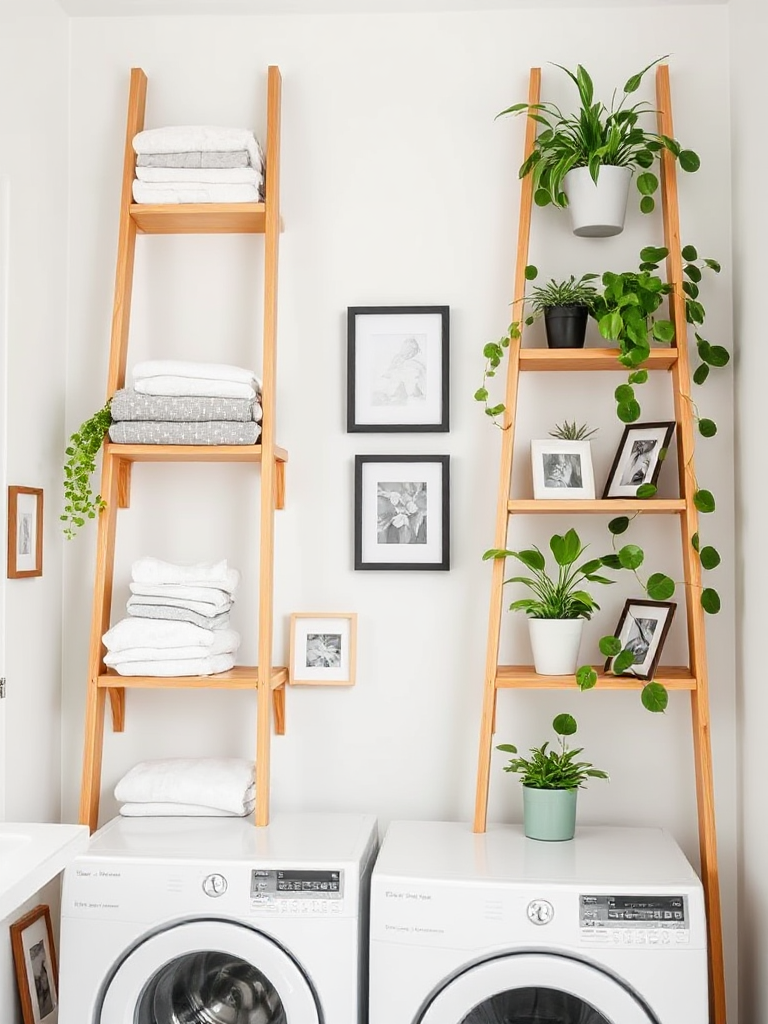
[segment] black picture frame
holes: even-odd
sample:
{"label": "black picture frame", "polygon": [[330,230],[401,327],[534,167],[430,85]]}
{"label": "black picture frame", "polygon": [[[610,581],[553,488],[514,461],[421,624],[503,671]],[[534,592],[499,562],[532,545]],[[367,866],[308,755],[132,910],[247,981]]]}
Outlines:
{"label": "black picture frame", "polygon": [[[450,455],[380,455],[355,455],[354,481],[354,570],[445,571],[450,570]],[[393,515],[386,523],[387,501],[391,502]],[[388,484],[389,496],[384,493],[382,486]],[[402,517],[404,522],[398,524],[395,520]],[[413,505],[413,512],[408,510],[408,505]]]}
{"label": "black picture frame", "polygon": [[[643,599],[627,599],[614,633],[622,642],[622,650],[633,640],[632,631],[638,633],[638,641],[644,646],[645,656],[639,667],[631,666],[623,672],[614,674],[645,680],[653,680],[677,605],[673,602],[654,601]],[[651,637],[643,636],[643,629],[638,623],[639,619],[655,619],[657,624]],[[606,661],[604,669],[606,673],[613,672],[612,667],[615,657],[609,657]],[[652,609],[665,612],[663,617],[650,614]],[[632,609],[636,608],[641,612],[645,610],[645,615],[633,615]],[[630,621],[634,619],[634,627]]]}
{"label": "black picture frame", "polygon": [[[448,432],[450,415],[450,314],[448,305],[420,306],[354,306],[347,309],[347,433]],[[408,343],[416,344],[416,353],[403,354]],[[363,381],[369,381],[370,394],[364,391]],[[382,382],[381,388],[375,390],[377,380]],[[391,331],[385,334],[388,319]],[[423,358],[414,358],[418,352]]]}
{"label": "black picture frame", "polygon": [[654,422],[628,424],[625,428],[615,454],[606,482],[602,497],[606,499],[618,499],[635,497],[638,486],[649,484],[656,486],[664,460],[656,456],[651,459],[647,471],[640,482],[623,483],[622,478],[628,469],[633,445],[632,435],[637,435],[635,441],[642,441],[644,433],[647,440],[654,440],[658,445],[658,450],[668,450],[676,425],[674,421],[658,421]]}

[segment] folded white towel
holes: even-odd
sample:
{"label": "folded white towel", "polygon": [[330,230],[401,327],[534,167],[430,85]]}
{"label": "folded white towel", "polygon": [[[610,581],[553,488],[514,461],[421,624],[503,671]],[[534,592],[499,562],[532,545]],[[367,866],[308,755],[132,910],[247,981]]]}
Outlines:
{"label": "folded white towel", "polygon": [[162,127],[141,131],[133,139],[133,149],[137,154],[172,153],[199,151],[230,152],[245,150],[249,153],[251,165],[259,169],[262,165],[262,155],[260,147],[253,132],[249,130],[215,126],[191,126],[183,125]]}
{"label": "folded white towel", "polygon": [[159,376],[135,381],[134,390],[141,394],[161,396],[191,396],[229,398],[242,398],[253,400],[259,396],[252,386],[238,382],[178,376]]}
{"label": "folded white towel", "polygon": [[132,582],[146,584],[185,584],[191,586],[211,586],[232,593],[237,589],[241,574],[235,569],[229,569],[227,560],[186,565],[180,565],[147,556],[134,561],[131,568]]}
{"label": "folded white towel", "polygon": [[171,376],[235,382],[249,385],[260,389],[261,381],[254,371],[234,365],[210,362],[165,359],[140,361],[133,367],[133,379],[137,381],[152,378]]}
{"label": "folded white towel", "polygon": [[128,617],[116,622],[101,640],[112,653],[138,647],[166,648],[183,647],[198,647],[204,650],[211,647],[215,641],[215,631],[188,621]]}
{"label": "folded white towel", "polygon": [[124,676],[162,677],[166,678],[188,676],[208,676],[228,671],[234,667],[235,655],[230,653],[217,655],[212,657],[188,659],[167,659],[155,658],[142,661],[125,662],[114,666],[117,673]]}
{"label": "folded white towel", "polygon": [[253,761],[243,758],[173,758],[140,762],[127,772],[115,787],[114,796],[120,802],[131,803],[166,802],[201,805],[241,815],[253,797],[255,781],[255,766]]}
{"label": "folded white towel", "polygon": [[236,631],[227,629],[209,631],[213,634],[214,642],[210,647],[194,646],[194,645],[174,647],[133,647],[118,651],[108,652],[104,660],[106,665],[113,667],[132,662],[147,661],[203,659],[221,654],[234,654],[238,651],[241,640],[240,636]]}
{"label": "folded white towel", "polygon": [[262,197],[259,186],[249,184],[207,183],[202,181],[170,183],[152,183],[133,179],[132,190],[134,201],[138,204],[168,204],[233,203],[259,203]]}
{"label": "folded white towel", "polygon": [[157,816],[188,817],[244,817],[254,812],[255,801],[250,801],[244,808],[243,812],[234,812],[208,807],[201,805],[165,802],[128,803],[121,805],[120,812],[121,816],[136,817],[153,817]]}
{"label": "folded white towel", "polygon": [[137,166],[136,175],[140,181],[156,183],[184,183],[227,184],[248,184],[261,187],[263,179],[261,170],[252,167],[234,168],[201,168],[147,167]]}
{"label": "folded white towel", "polygon": [[210,586],[198,586],[163,584],[153,584],[131,583],[130,588],[132,594],[139,596],[148,596],[154,598],[162,598],[161,602],[153,599],[152,604],[165,603],[170,599],[179,599],[185,601],[201,602],[212,605],[217,612],[226,611],[231,607],[233,600],[229,592]]}
{"label": "folded white towel", "polygon": [[131,609],[143,606],[155,606],[164,605],[168,607],[186,609],[208,617],[212,617],[229,610],[231,606],[231,601],[224,605],[219,605],[208,602],[189,600],[181,598],[161,598],[139,595],[132,595],[127,602],[126,607],[130,614]]}

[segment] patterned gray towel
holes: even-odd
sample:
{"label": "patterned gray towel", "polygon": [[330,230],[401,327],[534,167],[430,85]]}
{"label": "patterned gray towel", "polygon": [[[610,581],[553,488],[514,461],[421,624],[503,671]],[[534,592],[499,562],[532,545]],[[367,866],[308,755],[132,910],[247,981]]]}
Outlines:
{"label": "patterned gray towel", "polygon": [[252,445],[258,442],[261,431],[260,425],[252,421],[248,423],[219,421],[203,423],[185,422],[125,421],[111,424],[109,431],[110,440],[119,444],[197,445]]}
{"label": "patterned gray towel", "polygon": [[209,616],[187,609],[162,605],[140,605],[127,608],[129,615],[141,618],[175,620],[189,622],[205,628],[214,629],[226,627],[229,623],[229,613],[225,612],[215,616]]}
{"label": "patterned gray towel", "polygon": [[139,154],[136,161],[137,166],[172,168],[242,168],[250,166],[250,157],[246,149],[237,151],[193,151],[169,153]]}
{"label": "patterned gray towel", "polygon": [[111,405],[112,421],[139,421],[196,423],[219,421],[245,422],[260,421],[262,416],[261,405],[248,399],[183,396],[157,396],[138,393],[132,388],[124,388],[114,393]]}

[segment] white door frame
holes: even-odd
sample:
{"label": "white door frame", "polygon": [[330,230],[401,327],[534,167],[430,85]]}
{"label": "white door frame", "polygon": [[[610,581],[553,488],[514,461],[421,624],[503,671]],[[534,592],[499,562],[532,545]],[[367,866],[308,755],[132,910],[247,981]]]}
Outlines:
{"label": "white door frame", "polygon": [[[7,524],[7,403],[8,319],[10,226],[10,184],[7,177],[0,176],[0,517],[0,523]],[[7,544],[0,538],[0,628],[0,677],[5,678],[6,670],[6,618]],[[7,759],[6,724],[6,699],[0,699],[0,821],[6,821],[6,781]]]}

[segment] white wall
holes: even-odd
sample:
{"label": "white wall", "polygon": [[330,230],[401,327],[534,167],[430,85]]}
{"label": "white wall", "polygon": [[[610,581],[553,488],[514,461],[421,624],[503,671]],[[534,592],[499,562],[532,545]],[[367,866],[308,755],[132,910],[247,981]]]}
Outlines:
{"label": "white wall", "polygon": [[731,19],[734,233],[734,306],[736,335],[739,340],[736,376],[739,399],[736,407],[738,496],[737,525],[738,549],[738,590],[739,744],[741,755],[740,939],[740,1001],[741,1021],[768,1022],[768,979],[764,967],[768,953],[768,881],[764,867],[768,861],[768,826],[764,812],[763,723],[768,709],[762,644],[761,595],[768,559],[762,544],[766,488],[754,468],[766,464],[760,445],[762,394],[761,384],[768,369],[768,354],[762,343],[762,271],[768,219],[768,202],[754,187],[754,170],[768,160],[768,147],[762,133],[754,131],[755,119],[762,117],[766,91],[761,71],[768,34],[768,14],[760,0],[732,0]]}
{"label": "white wall", "polygon": [[[681,181],[683,238],[726,264],[721,278],[708,285],[708,336],[728,343],[730,319],[729,113],[726,11],[704,6],[667,9],[662,18],[642,11],[531,12],[365,17],[74,19],[71,29],[71,207],[77,223],[72,233],[67,425],[71,430],[102,403],[106,377],[128,68],[140,64],[149,75],[147,126],[197,122],[254,126],[263,133],[265,66],[278,63],[284,75],[283,235],[281,255],[278,437],[290,450],[287,509],[278,516],[276,551],[276,658],[285,657],[285,625],[292,610],[356,610],[359,614],[358,683],[354,690],[289,692],[287,737],[274,739],[273,807],[365,809],[388,819],[472,817],[490,573],[479,557],[492,541],[500,438],[471,397],[482,376],[481,346],[506,328],[514,263],[522,122],[494,121],[495,112],[526,95],[528,66],[542,64],[546,95],[566,104],[572,97],[562,74],[545,63],[586,64],[603,96],[654,57],[671,50],[676,133],[702,155],[702,172]],[[555,712],[573,711],[593,762],[612,771],[611,784],[592,786],[581,801],[581,821],[667,826],[697,862],[696,824],[688,700],[675,694],[665,717],[644,713],[636,694],[501,694],[498,738],[526,746],[546,739]],[[151,355],[259,363],[261,241],[241,238],[139,238],[130,364]],[[446,436],[347,435],[344,430],[345,309],[348,305],[448,303],[452,314],[452,425]],[[254,544],[257,484],[249,469],[229,466],[136,467],[131,510],[121,513],[114,618],[122,614],[131,559],[145,553],[183,562],[227,556],[245,575],[233,623],[243,634],[242,661],[256,659]],[[452,457],[452,571],[447,574],[352,571],[352,466],[355,453],[449,453]],[[725,609],[709,626],[716,792],[731,997],[735,992],[735,803],[731,383],[727,370],[706,385],[700,404],[721,423],[718,439],[700,447],[698,478],[718,491],[718,512],[701,526],[725,557],[717,578]],[[119,776],[140,758],[192,753],[253,755],[254,701],[249,693],[128,693],[125,735],[106,734],[103,818],[117,809],[109,793]],[[95,537],[91,528],[66,551],[64,754],[66,816],[76,813]],[[603,481],[621,433],[610,392],[621,377],[552,379],[524,380],[518,435],[522,465],[529,438],[545,435],[557,419],[583,417],[602,429],[594,447],[597,479]],[[575,240],[554,210],[536,214],[531,257],[545,276],[633,267],[641,245],[660,241],[661,223],[632,209],[625,234],[610,241]],[[672,520],[639,524],[632,537],[648,546],[649,566],[682,578],[676,525]],[[490,816],[497,821],[520,818],[520,788],[501,772],[501,756],[493,767]],[[605,615],[588,629],[589,644],[613,627],[630,589],[625,581],[600,598]],[[573,524],[556,518],[516,523],[509,542],[520,547]],[[523,620],[504,620],[504,658],[530,659]],[[672,417],[667,379],[646,386],[645,419]],[[684,659],[684,616],[679,614],[666,652],[671,661]],[[604,524],[578,522],[596,554],[608,548]],[[674,466],[667,466],[662,487],[674,492]],[[529,475],[522,472],[517,493],[529,493]]]}
{"label": "white wall", "polygon": [[[6,742],[3,754],[7,779],[6,817],[11,820],[56,820],[60,819],[62,544],[58,518],[61,499],[61,458],[64,436],[65,310],[66,302],[68,21],[59,7],[51,0],[45,9],[38,3],[36,17],[0,14],[0,90],[5,100],[0,106],[0,179],[6,180],[9,197],[7,352],[7,396],[3,400],[8,436],[3,478],[7,483],[44,488],[43,577],[6,582],[5,667],[8,682]],[[5,488],[0,499],[5,523]]]}

